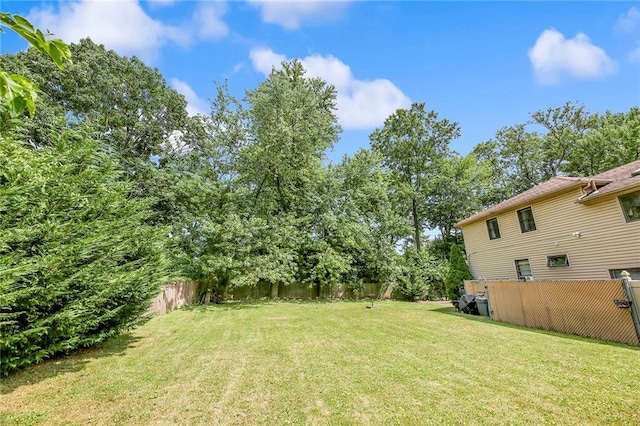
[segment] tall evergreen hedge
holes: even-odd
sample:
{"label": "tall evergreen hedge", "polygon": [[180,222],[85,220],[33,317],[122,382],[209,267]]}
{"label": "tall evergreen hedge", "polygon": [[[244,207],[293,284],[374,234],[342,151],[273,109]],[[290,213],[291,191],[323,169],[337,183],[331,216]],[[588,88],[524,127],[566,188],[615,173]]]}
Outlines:
{"label": "tall evergreen hedge", "polygon": [[165,278],[167,269],[163,248],[166,230],[144,225],[151,213],[149,199],[130,198],[131,186],[122,180],[116,164],[92,141],[72,133],[65,133],[52,146],[42,149],[29,149],[11,141],[0,139],[0,372],[3,375],[56,354],[97,343],[131,325],[148,307],[150,299],[156,295]]}

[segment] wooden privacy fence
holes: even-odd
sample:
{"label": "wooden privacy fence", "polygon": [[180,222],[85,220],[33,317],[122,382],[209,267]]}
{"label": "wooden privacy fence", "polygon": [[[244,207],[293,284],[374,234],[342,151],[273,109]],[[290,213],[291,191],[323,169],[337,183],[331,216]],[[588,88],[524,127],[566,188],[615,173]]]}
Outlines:
{"label": "wooden privacy fence", "polygon": [[636,345],[640,344],[639,336],[640,330],[635,329],[632,305],[640,302],[640,296],[633,300],[634,288],[640,288],[640,282],[627,281],[631,291],[625,289],[624,280],[565,280],[499,281],[483,280],[481,281],[465,281],[465,291],[470,294],[477,294],[485,292],[488,299],[491,318],[495,320],[530,327]]}
{"label": "wooden privacy fence", "polygon": [[[225,299],[236,300],[249,300],[270,297],[285,299],[313,299],[317,298],[338,299],[350,299],[378,297],[379,289],[379,284],[363,284],[360,291],[355,291],[345,284],[341,284],[328,287],[322,287],[319,291],[317,285],[312,285],[300,283],[295,283],[287,285],[280,285],[275,289],[267,283],[259,283],[253,286],[239,287],[233,287],[228,289]],[[391,297],[391,286],[384,292],[383,297],[387,298]]]}
{"label": "wooden privacy fence", "polygon": [[183,282],[178,282],[165,285],[161,293],[153,299],[151,306],[148,313],[154,313],[158,315],[164,314],[183,305],[191,303],[197,298],[197,283],[185,281]]}
{"label": "wooden privacy fence", "polygon": [[[223,299],[232,300],[253,300],[272,297],[283,299],[313,299],[318,298],[318,287],[300,283],[295,283],[288,285],[280,285],[275,288],[267,283],[262,282],[252,286],[234,287],[228,288]],[[165,285],[161,293],[153,300],[150,308],[147,313],[163,314],[184,305],[195,302],[198,296],[198,283],[185,281]],[[363,284],[361,291],[354,291],[344,283],[327,288],[321,288],[319,297],[331,299],[350,299],[378,297],[379,284]],[[389,299],[392,295],[392,286],[389,286],[381,297]]]}

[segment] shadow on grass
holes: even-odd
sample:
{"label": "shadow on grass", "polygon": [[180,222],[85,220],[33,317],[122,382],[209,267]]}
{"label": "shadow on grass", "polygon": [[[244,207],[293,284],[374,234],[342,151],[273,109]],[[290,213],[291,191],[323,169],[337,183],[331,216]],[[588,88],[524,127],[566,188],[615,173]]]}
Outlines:
{"label": "shadow on grass", "polygon": [[123,333],[91,347],[79,349],[65,354],[60,354],[47,359],[40,363],[26,367],[22,370],[17,371],[6,377],[1,378],[0,391],[0,395],[10,393],[18,388],[22,386],[35,384],[50,378],[68,373],[72,373],[80,371],[92,360],[114,356],[119,356],[123,355],[125,351],[141,338],[127,333]]}
{"label": "shadow on grass", "polygon": [[565,339],[586,342],[595,343],[604,345],[618,347],[638,351],[640,351],[640,346],[636,346],[623,343],[609,341],[583,336],[563,333],[555,331],[536,328],[531,328],[515,324],[508,323],[500,321],[495,321],[487,317],[480,316],[461,313],[456,311],[454,307],[447,307],[443,308],[432,309],[433,312],[459,317],[471,321],[480,322],[507,328],[520,330],[558,337]]}

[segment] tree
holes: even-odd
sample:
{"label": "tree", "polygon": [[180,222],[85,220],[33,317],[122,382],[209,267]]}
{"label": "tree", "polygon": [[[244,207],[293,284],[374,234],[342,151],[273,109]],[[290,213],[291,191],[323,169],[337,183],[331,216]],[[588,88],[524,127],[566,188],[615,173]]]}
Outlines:
{"label": "tree", "polygon": [[254,188],[254,204],[265,216],[309,208],[306,196],[322,165],[325,153],[337,141],[340,130],[335,113],[336,92],[334,87],[317,78],[306,78],[304,68],[299,61],[283,62],[281,70],[273,70],[270,75],[258,88],[247,93],[251,126],[250,142],[240,153],[240,163],[243,180]]}
{"label": "tree", "polygon": [[568,101],[564,106],[556,108],[549,108],[544,111],[538,111],[532,114],[532,124],[542,126],[546,131],[543,138],[542,155],[542,162],[543,181],[551,178],[565,173],[567,165],[573,156],[573,150],[577,143],[593,125],[592,116],[588,113],[583,105],[576,105]]}
{"label": "tree", "polygon": [[431,297],[438,297],[442,296],[442,285],[446,268],[444,262],[436,258],[428,252],[426,248],[421,252],[417,252],[414,248],[410,248],[404,252],[402,259],[402,273],[398,277],[397,289],[410,301],[422,300]]}
{"label": "tree", "polygon": [[449,259],[449,268],[445,280],[445,286],[448,298],[453,301],[458,299],[463,293],[464,280],[471,280],[473,278],[463,253],[459,246],[454,244],[451,248]]}
{"label": "tree", "polygon": [[582,176],[591,176],[634,161],[640,157],[640,107],[633,107],[626,113],[619,113],[615,114],[610,112],[600,115],[595,115],[592,119],[593,127],[577,141],[566,169],[567,173]]}
{"label": "tree", "polygon": [[168,85],[158,70],[149,67],[135,57],[127,58],[94,43],[89,38],[69,46],[75,61],[62,70],[32,49],[12,55],[1,55],[0,62],[4,67],[29,77],[41,90],[38,102],[38,113],[32,118],[24,117],[7,133],[13,140],[35,148],[45,147],[51,144],[59,132],[70,128],[79,129],[101,143],[124,171],[119,178],[135,182],[131,188],[132,196],[151,196],[155,201],[154,214],[148,220],[161,225],[172,224],[179,215],[175,189],[180,178],[169,160],[187,149],[185,145],[204,135],[203,125],[198,117],[187,117],[185,98]]}
{"label": "tree", "polygon": [[[334,87],[317,78],[305,78],[305,71],[300,62],[282,63],[282,69],[272,71],[268,78],[255,89],[246,93],[247,103],[248,132],[247,138],[238,153],[237,172],[239,184],[248,191],[244,212],[265,224],[256,231],[259,237],[250,258],[251,276],[269,282],[277,289],[280,283],[287,284],[294,281],[298,275],[298,266],[307,254],[300,253],[301,247],[322,247],[321,243],[311,244],[308,239],[318,240],[318,235],[314,233],[314,210],[318,200],[316,183],[323,178],[322,162],[326,150],[332,146],[338,138],[340,130],[335,113],[336,92]],[[316,255],[315,266],[320,265],[321,258]]]}
{"label": "tree", "polygon": [[443,160],[439,174],[434,177],[434,191],[430,197],[426,211],[427,222],[430,228],[440,230],[442,239],[446,240],[453,235],[455,223],[483,209],[491,199],[492,195],[491,189],[495,184],[489,163],[478,161],[472,153],[464,157],[453,155]]}
{"label": "tree", "polygon": [[410,109],[399,109],[386,119],[382,129],[376,129],[370,136],[372,149],[381,155],[384,166],[390,171],[393,181],[394,191],[402,210],[410,220],[413,228],[413,239],[417,251],[421,252],[421,235],[427,223],[427,215],[428,199],[435,190],[435,179],[438,175],[443,159],[450,155],[449,143],[460,135],[459,125],[446,119],[439,120],[436,111],[425,111],[424,103],[413,103]]}
{"label": "tree", "polygon": [[169,215],[163,222],[171,224],[176,248],[175,254],[178,268],[190,279],[198,281],[206,287],[225,287],[237,274],[251,238],[250,229],[242,214],[243,196],[237,189],[234,169],[236,165],[238,148],[245,139],[244,112],[239,103],[228,94],[226,85],[221,85],[212,104],[211,116],[203,120],[192,121],[193,128],[186,133],[179,135],[173,140],[175,147],[159,160],[158,176],[165,180],[156,185],[164,211]]}
{"label": "tree", "polygon": [[[493,168],[497,186],[491,193],[495,203],[530,189],[534,186],[559,175],[573,174],[581,168],[576,164],[580,143],[594,128],[597,122],[592,115],[587,112],[584,106],[567,102],[564,106],[537,111],[531,114],[531,119],[525,123],[504,127],[498,130],[494,139],[480,144],[473,151],[480,158],[489,161]],[[540,131],[531,131],[532,127]]]}
{"label": "tree", "polygon": [[[65,61],[70,61],[71,55],[68,47],[61,39],[49,39],[50,33],[44,34],[27,20],[21,16],[8,13],[0,12],[0,33],[4,32],[3,27],[11,29],[27,41],[35,49],[51,59],[59,69],[63,69]],[[21,75],[8,73],[0,67],[0,94],[5,100],[11,117],[18,117],[26,108],[32,118],[35,113],[35,105],[38,89],[30,80]]]}
{"label": "tree", "polygon": [[407,228],[403,217],[395,210],[390,196],[391,186],[390,175],[383,170],[380,157],[375,152],[362,149],[350,157],[346,157],[336,166],[329,167],[329,171],[334,174],[337,185],[332,196],[328,197],[323,224],[323,234],[328,243],[342,258],[350,260],[350,269],[343,275],[343,279],[356,292],[365,284],[378,284],[378,294],[383,294],[387,287],[395,283],[400,271],[398,255],[395,250],[397,242],[411,231]]}
{"label": "tree", "polygon": [[67,131],[61,133],[49,147],[39,150],[30,150],[17,143],[5,140],[0,141],[0,274],[0,329],[1,375],[56,354],[99,342],[136,322],[169,276],[165,253],[166,229],[144,225],[151,213],[151,199],[130,197],[131,184],[122,180],[116,163],[100,149],[99,144],[76,132]]}
{"label": "tree", "polygon": [[[164,154],[168,148],[169,138],[178,131],[185,132],[187,123],[186,104],[184,97],[168,86],[158,70],[149,67],[135,57],[127,58],[94,43],[89,39],[83,39],[77,44],[70,44],[69,49],[75,61],[62,70],[47,61],[33,48],[15,55],[2,55],[2,64],[6,69],[15,70],[30,78],[42,90],[41,102],[56,107],[56,113],[66,118],[69,125],[87,124],[97,138],[107,144],[115,155],[123,161],[123,165],[139,170],[142,163],[148,163],[151,156]],[[49,130],[41,128],[38,121],[27,121],[27,142],[34,146],[46,146],[52,132],[58,132],[56,128]]]}

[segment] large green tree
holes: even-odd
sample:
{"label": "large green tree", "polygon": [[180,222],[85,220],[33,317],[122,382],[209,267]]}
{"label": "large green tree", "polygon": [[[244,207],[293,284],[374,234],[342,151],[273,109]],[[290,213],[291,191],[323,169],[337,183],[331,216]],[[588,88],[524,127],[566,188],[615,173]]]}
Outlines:
{"label": "large green tree", "polygon": [[80,129],[102,144],[123,171],[120,178],[135,182],[131,189],[133,196],[153,196],[155,215],[148,219],[157,224],[172,224],[181,213],[175,210],[180,206],[175,189],[180,176],[176,174],[170,160],[185,150],[205,133],[199,117],[187,117],[185,98],[168,86],[159,71],[146,65],[135,57],[125,57],[83,38],[79,43],[69,45],[74,61],[62,70],[34,49],[18,53],[0,56],[0,64],[6,68],[25,75],[39,87],[38,112],[34,117],[24,117],[6,133],[14,140],[36,148],[48,146],[63,129],[75,128]]}
{"label": "large green tree", "polygon": [[563,106],[537,111],[531,114],[531,119],[525,123],[500,128],[493,139],[476,145],[473,151],[474,155],[491,166],[494,185],[489,191],[488,199],[494,203],[501,201],[556,176],[568,175],[573,176],[591,176],[633,161],[640,157],[640,109],[635,107],[624,113],[589,114],[584,105],[568,102]]}
{"label": "large green tree", "polygon": [[331,169],[335,173],[338,185],[329,211],[332,219],[329,226],[328,239],[332,247],[344,257],[351,259],[351,269],[345,278],[354,287],[364,283],[377,283],[381,289],[395,282],[399,272],[398,257],[395,249],[398,241],[411,232],[411,228],[407,227],[403,215],[396,211],[393,204],[391,175],[383,169],[381,159],[375,152],[368,150],[360,150],[351,157],[345,157],[341,163]]}
{"label": "large green tree", "polygon": [[460,135],[459,125],[446,119],[439,119],[436,111],[426,111],[424,103],[415,103],[408,109],[399,109],[386,119],[383,127],[374,131],[370,136],[372,149],[379,154],[386,169],[391,173],[393,181],[393,189],[398,201],[398,206],[410,221],[413,228],[413,239],[417,252],[421,251],[421,240],[423,231],[428,223],[427,210],[430,196],[436,191],[436,179],[440,172],[444,159],[450,155],[449,143]]}
{"label": "large green tree", "polygon": [[634,107],[625,113],[615,113],[607,112],[601,115],[597,114],[592,118],[592,129],[578,139],[572,151],[572,155],[565,169],[570,174],[585,176],[591,176],[634,161],[640,157],[640,107]]}
{"label": "large green tree", "polygon": [[241,151],[240,164],[243,180],[254,188],[255,204],[261,214],[268,216],[278,213],[286,213],[296,211],[300,213],[309,208],[309,190],[317,177],[327,150],[337,141],[340,130],[335,113],[336,92],[334,87],[318,78],[307,78],[302,64],[296,60],[290,63],[283,62],[280,70],[273,70],[267,79],[255,89],[247,93],[251,135],[248,145]]}
{"label": "large green tree", "polygon": [[200,201],[186,208],[180,238],[184,261],[193,277],[216,286],[253,285],[261,281],[270,283],[276,297],[279,285],[299,281],[327,285],[335,281],[340,272],[348,268],[348,262],[333,253],[321,231],[326,206],[331,204],[325,191],[330,177],[323,165],[326,150],[334,144],[340,131],[335,114],[335,89],[318,78],[307,78],[301,64],[296,61],[283,64],[255,89],[247,92],[244,102],[240,102],[228,93],[226,85],[221,85],[212,105],[212,112],[204,124],[204,137],[192,141],[187,152],[177,155],[169,162],[175,165],[183,182],[184,200],[195,199]]}
{"label": "large green tree", "polygon": [[[151,156],[163,154],[172,133],[185,130],[187,118],[185,98],[168,86],[158,70],[149,67],[135,57],[127,58],[94,43],[89,39],[83,39],[78,43],[69,45],[74,61],[62,70],[33,48],[16,54],[2,55],[0,62],[6,69],[21,73],[30,79],[41,91],[40,101],[55,108],[55,112],[67,118],[69,124],[89,123],[95,136],[108,144],[113,153],[132,165],[140,161],[148,161]],[[30,144],[37,146],[47,145],[52,133],[57,132],[57,128],[45,128],[41,121],[26,120],[27,129],[25,136]]]}
{"label": "large green tree", "polygon": [[493,194],[491,189],[495,184],[490,164],[477,159],[473,153],[463,157],[455,154],[443,160],[438,175],[434,177],[434,189],[428,200],[429,202],[426,208],[427,223],[431,229],[439,229],[443,240],[447,240],[455,234],[455,223],[471,215],[475,212],[483,209],[492,199]]}
{"label": "large green tree", "polygon": [[322,179],[325,153],[337,141],[340,130],[335,113],[336,92],[334,87],[319,79],[305,77],[305,70],[299,61],[284,62],[281,69],[274,69],[266,80],[246,95],[249,134],[239,154],[238,169],[238,178],[243,187],[252,192],[247,200],[248,214],[266,224],[260,230],[260,236],[270,243],[256,247],[251,259],[256,263],[251,268],[255,276],[276,286],[291,283],[299,276],[297,264],[314,253],[300,253],[301,246],[322,247],[321,243],[309,244],[309,238],[318,239],[313,232],[314,209],[319,201],[316,191],[318,181]]}

